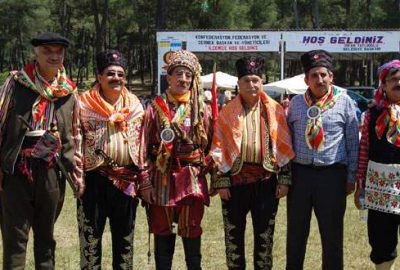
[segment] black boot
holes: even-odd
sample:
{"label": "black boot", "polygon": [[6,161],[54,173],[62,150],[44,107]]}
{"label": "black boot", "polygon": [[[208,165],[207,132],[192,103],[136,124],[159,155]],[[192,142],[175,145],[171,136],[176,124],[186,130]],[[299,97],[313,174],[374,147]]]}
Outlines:
{"label": "black boot", "polygon": [[162,235],[156,235],[154,236],[155,244],[154,242],[155,248],[155,257],[156,269],[159,270],[170,270],[172,266],[172,260],[174,252],[175,246],[175,242],[176,234],[166,236]]}
{"label": "black boot", "polygon": [[187,268],[189,270],[201,270],[201,237],[196,237],[198,238],[182,238],[184,247],[185,257]]}

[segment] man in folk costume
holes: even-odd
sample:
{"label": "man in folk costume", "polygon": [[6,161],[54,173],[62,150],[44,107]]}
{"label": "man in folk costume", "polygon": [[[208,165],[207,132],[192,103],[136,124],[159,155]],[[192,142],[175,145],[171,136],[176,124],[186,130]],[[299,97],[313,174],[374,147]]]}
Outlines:
{"label": "man in folk costume", "polygon": [[157,269],[171,269],[176,237],[175,230],[182,237],[187,269],[201,269],[201,222],[204,212],[204,205],[209,205],[209,199],[206,180],[204,173],[205,158],[207,154],[211,137],[211,115],[199,91],[201,67],[196,56],[187,50],[174,51],[166,67],[169,87],[163,95],[156,97],[148,107],[145,115],[144,128],[144,137],[148,140],[147,145],[152,191],[146,190],[142,197],[150,204],[150,216],[151,230],[154,234],[155,240],[155,260]]}
{"label": "man in folk costume", "polygon": [[311,215],[313,208],[317,219],[322,243],[322,269],[343,269],[343,220],[346,207],[346,196],[354,191],[355,175],[358,157],[358,124],[354,104],[350,97],[342,92],[332,84],[333,77],[332,68],[332,56],[327,52],[320,49],[302,54],[301,60],[305,74],[305,82],[309,86],[304,95],[295,96],[290,102],[288,114],[288,124],[292,132],[293,146],[296,155],[292,164],[292,174],[293,180],[288,196],[287,264],[285,269],[303,269],[306,247],[310,226]]}
{"label": "man in folk costume", "polygon": [[216,190],[221,198],[225,234],[226,256],[228,269],[245,269],[244,238],[247,212],[251,213],[253,221],[254,247],[254,269],[272,269],[272,251],[275,222],[279,199],[286,196],[291,181],[289,162],[294,156],[292,148],[290,134],[283,109],[277,102],[264,93],[262,86],[262,75],[264,71],[264,59],[252,56],[239,59],[236,63],[238,77],[239,95],[222,109],[217,121],[211,148],[211,155],[218,168],[218,175],[212,182],[212,188]]}
{"label": "man in folk costume", "polygon": [[370,257],[377,269],[384,270],[394,269],[394,261],[397,256],[396,248],[398,241],[398,235],[400,220],[400,137],[399,133],[400,113],[400,60],[392,60],[378,69],[379,77],[379,85],[375,97],[376,106],[366,112],[361,134],[359,161],[357,173],[357,189],[355,195],[356,206],[361,209],[360,197],[365,197],[365,206],[368,210],[368,230],[369,242],[372,249]]}
{"label": "man in folk costume", "polygon": [[22,70],[13,73],[7,79],[0,91],[0,125],[1,167],[0,171],[1,223],[3,246],[3,269],[23,269],[25,265],[26,249],[30,229],[33,228],[34,242],[35,269],[55,269],[55,248],[56,244],[53,236],[54,225],[63,205],[66,178],[72,179],[79,197],[83,191],[81,140],[79,125],[79,108],[74,83],[67,77],[63,63],[65,51],[69,44],[68,40],[58,34],[50,32],[44,32],[31,40],[35,61],[27,64]]}
{"label": "man in folk costume", "polygon": [[112,239],[113,269],[133,269],[133,241],[136,210],[138,202],[136,196],[146,172],[138,170],[144,163],[140,150],[142,126],[144,111],[139,99],[125,88],[126,68],[126,60],[120,52],[115,50],[106,50],[96,55],[97,67],[97,83],[89,90],[80,96],[82,129],[84,142],[84,164],[86,189],[85,193],[78,202],[78,218],[81,253],[81,269],[101,268],[102,237],[107,217],[109,218]]}

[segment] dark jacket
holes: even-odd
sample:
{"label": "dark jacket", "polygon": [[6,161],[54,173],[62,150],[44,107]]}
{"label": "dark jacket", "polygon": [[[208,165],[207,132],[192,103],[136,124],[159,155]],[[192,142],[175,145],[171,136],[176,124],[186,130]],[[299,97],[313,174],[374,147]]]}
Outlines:
{"label": "dark jacket", "polygon": [[[14,174],[14,169],[25,135],[28,130],[27,128],[18,117],[20,115],[28,120],[32,112],[32,106],[38,95],[38,94],[22,85],[15,81],[12,92],[13,96],[13,105],[8,112],[7,119],[4,128],[1,148],[0,153],[1,168],[6,174]],[[72,114],[76,98],[72,95],[68,95],[68,96],[60,98],[55,102],[55,111],[57,122],[57,127],[59,132],[62,145],[60,156],[63,164],[67,170],[67,171],[72,172],[75,166],[74,155],[74,149],[75,149],[72,131]]]}

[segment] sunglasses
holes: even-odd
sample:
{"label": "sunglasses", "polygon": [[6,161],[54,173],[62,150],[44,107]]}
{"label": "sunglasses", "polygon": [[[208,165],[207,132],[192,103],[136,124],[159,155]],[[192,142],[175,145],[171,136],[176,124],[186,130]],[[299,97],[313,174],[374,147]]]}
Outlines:
{"label": "sunglasses", "polygon": [[116,77],[121,78],[125,77],[125,73],[121,72],[108,71],[106,74],[107,77],[113,77],[118,76]]}

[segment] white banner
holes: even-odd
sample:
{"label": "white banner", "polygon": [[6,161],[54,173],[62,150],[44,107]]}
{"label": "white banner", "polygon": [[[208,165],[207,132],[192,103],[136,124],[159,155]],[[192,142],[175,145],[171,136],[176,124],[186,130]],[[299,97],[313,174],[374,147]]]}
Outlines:
{"label": "white banner", "polygon": [[305,52],[310,50],[321,49],[334,53],[377,53],[400,52],[400,31],[278,31],[197,31],[195,32],[157,32],[158,54],[159,94],[166,89],[166,71],[162,69],[171,52],[182,48],[194,52],[220,53],[223,52],[279,52],[279,44],[281,39],[286,42],[286,52]]}
{"label": "white banner", "polygon": [[180,37],[182,42],[186,42],[186,49],[193,52],[238,52],[236,51],[245,52],[279,52],[279,43],[281,36],[281,32],[269,32],[265,31],[263,32],[259,31],[255,32],[251,31],[210,31],[208,32],[157,32],[157,42],[167,39],[170,37]]}
{"label": "white banner", "polygon": [[303,31],[299,32],[283,32],[283,40],[286,41],[286,52],[305,52],[310,50],[321,49],[334,53],[374,53],[395,52],[399,52],[400,32],[396,31],[325,31],[327,32],[319,31]]}
{"label": "white banner", "polygon": [[279,52],[279,43],[281,35],[279,32],[267,32],[233,31],[227,31],[225,32],[191,32],[187,33],[187,45],[189,50],[196,52],[238,52],[236,51],[245,52]]}

